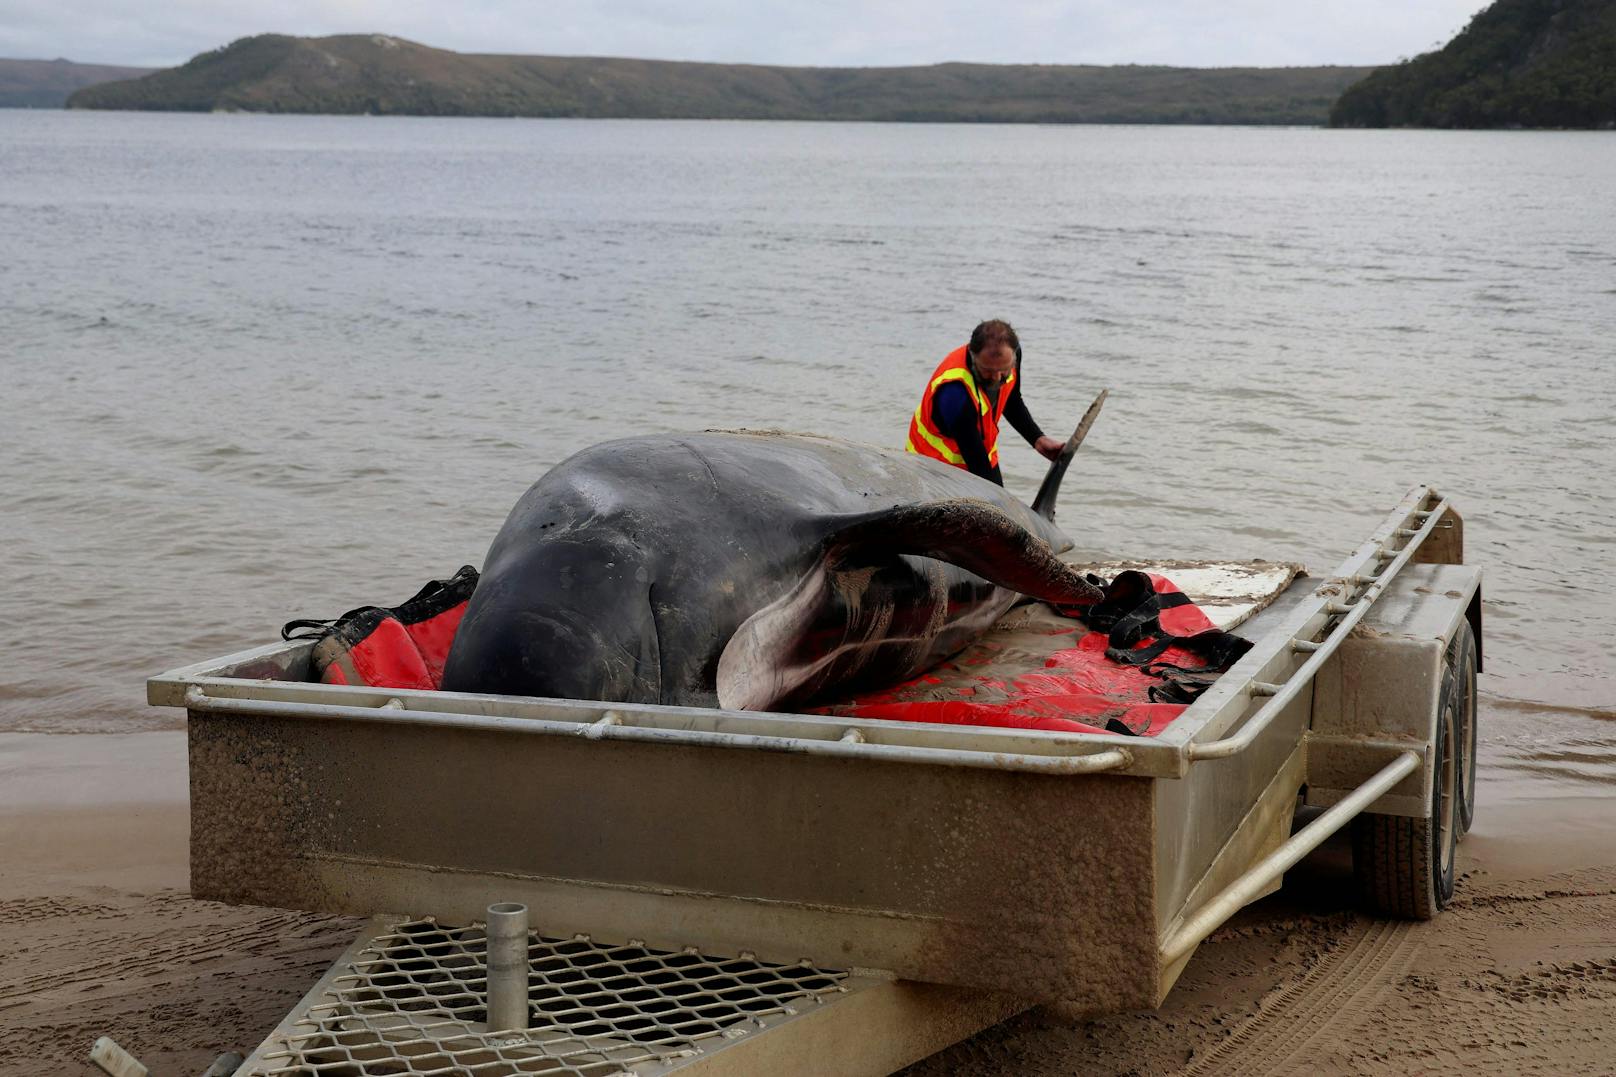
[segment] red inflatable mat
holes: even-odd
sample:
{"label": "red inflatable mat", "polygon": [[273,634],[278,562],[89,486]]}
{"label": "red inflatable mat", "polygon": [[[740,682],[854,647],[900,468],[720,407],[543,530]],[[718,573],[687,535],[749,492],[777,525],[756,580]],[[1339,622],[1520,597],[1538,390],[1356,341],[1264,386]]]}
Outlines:
{"label": "red inflatable mat", "polygon": [[[814,709],[819,713],[920,722],[1152,736],[1160,732],[1251,644],[1221,629],[1165,576],[1127,569],[1108,581],[1090,576],[1103,590],[1102,600],[1087,608],[1058,611],[1043,605],[1024,606],[977,643],[922,676],[895,687]],[[440,684],[446,655],[479,576],[469,565],[449,579],[429,582],[416,596],[397,607],[362,607],[332,619],[290,621],[282,630],[283,639],[310,638],[317,640],[312,659],[317,677],[327,683],[435,690]]]}
{"label": "red inflatable mat", "polygon": [[361,607],[329,620],[302,619],[289,622],[282,628],[282,639],[317,639],[312,658],[315,672],[323,683],[431,690],[439,689],[447,655],[479,575],[471,566],[464,566],[450,579],[429,581],[415,596],[397,607]]}
{"label": "red inflatable mat", "polygon": [[1106,596],[1092,607],[1056,612],[1046,606],[1026,607],[1020,616],[1001,623],[1001,628],[933,670],[895,688],[863,694],[817,711],[844,716],[965,725],[1156,736],[1199,694],[1250,647],[1250,642],[1220,629],[1165,576],[1126,570],[1102,585]]}

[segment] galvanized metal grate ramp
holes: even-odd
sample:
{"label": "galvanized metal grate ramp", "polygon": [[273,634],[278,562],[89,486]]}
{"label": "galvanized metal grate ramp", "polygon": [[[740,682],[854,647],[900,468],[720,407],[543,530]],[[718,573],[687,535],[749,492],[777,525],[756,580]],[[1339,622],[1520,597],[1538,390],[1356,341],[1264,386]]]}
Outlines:
{"label": "galvanized metal grate ramp", "polygon": [[[747,1073],[779,1055],[812,1057],[819,1043],[874,1021],[894,1032],[883,1065],[897,1068],[1026,1005],[933,985],[897,983],[877,975],[704,955],[691,948],[671,952],[633,942],[613,946],[582,936],[560,939],[528,934],[528,1031],[492,1031],[487,1024],[487,937],[482,924],[456,928],[428,919],[372,918],[360,936],[237,1072],[242,1077],[393,1077],[464,1074],[480,1077],[537,1074],[559,1077],[659,1077],[666,1074]],[[927,1032],[927,1018],[952,1027],[943,1039]],[[767,1033],[780,1033],[764,1051],[747,1050]]]}
{"label": "galvanized metal grate ramp", "polygon": [[487,1025],[487,939],[483,926],[451,927],[433,921],[379,917],[244,1065],[242,1075],[402,1075],[457,1074],[498,1075],[538,1074],[595,1077],[659,1074],[847,994],[867,980],[844,971],[703,956],[692,949],[669,953],[634,943],[608,946],[583,936],[557,940],[529,933],[529,1029],[524,1033],[490,1031]]}

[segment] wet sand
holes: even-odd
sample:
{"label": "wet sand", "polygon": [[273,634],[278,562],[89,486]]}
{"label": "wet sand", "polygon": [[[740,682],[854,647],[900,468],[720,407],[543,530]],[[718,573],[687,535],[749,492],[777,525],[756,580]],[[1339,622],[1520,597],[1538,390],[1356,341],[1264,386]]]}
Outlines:
{"label": "wet sand", "polygon": [[[911,1067],[909,1077],[1093,1073],[1560,1074],[1616,1071],[1616,712],[1562,711],[1484,698],[1478,817],[1461,850],[1462,879],[1455,904],[1432,924],[1377,923],[1351,911],[1349,859],[1341,842],[1329,844],[1289,874],[1284,891],[1243,911],[1203,946],[1160,1011],[1086,1020],[1043,1006]],[[183,733],[0,736],[0,1075],[97,1074],[85,1057],[96,1036],[110,1034],[160,1074],[200,1073],[223,1049],[251,1050],[351,940],[359,920],[193,901],[186,895],[186,783]]]}

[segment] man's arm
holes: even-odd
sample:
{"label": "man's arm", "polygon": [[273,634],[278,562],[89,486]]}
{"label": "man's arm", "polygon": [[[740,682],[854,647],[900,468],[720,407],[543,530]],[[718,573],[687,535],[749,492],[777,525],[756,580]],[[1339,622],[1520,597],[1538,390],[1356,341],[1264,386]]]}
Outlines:
{"label": "man's arm", "polygon": [[1040,438],[1044,436],[1042,431],[1031,415],[1021,395],[1020,377],[1012,388],[1010,397],[1004,408],[1003,416],[1028,443],[1035,446]]}
{"label": "man's arm", "polygon": [[939,387],[934,394],[932,406],[932,417],[939,429],[957,444],[968,470],[999,485],[1003,485],[1000,469],[990,463],[982,435],[977,411],[967,389],[960,382],[952,382]]}
{"label": "man's arm", "polygon": [[1017,365],[1018,376],[1005,407],[1003,415],[1024,439],[1046,458],[1052,460],[1058,457],[1065,445],[1061,440],[1044,434],[1032,417],[1021,395],[1021,379]]}

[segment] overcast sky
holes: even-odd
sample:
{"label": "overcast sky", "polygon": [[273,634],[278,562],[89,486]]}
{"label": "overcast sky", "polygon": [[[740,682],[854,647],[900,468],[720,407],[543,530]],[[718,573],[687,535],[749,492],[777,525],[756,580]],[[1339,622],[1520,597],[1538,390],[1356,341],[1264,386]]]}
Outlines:
{"label": "overcast sky", "polygon": [[1455,34],[1486,0],[1000,0],[606,0],[554,0],[545,4],[497,0],[248,0],[0,0],[0,56],[168,67],[237,38],[269,31],[309,36],[358,32],[383,32],[456,51],[607,56],[825,66],[887,66],[947,61],[1248,66],[1385,63],[1430,49]]}

